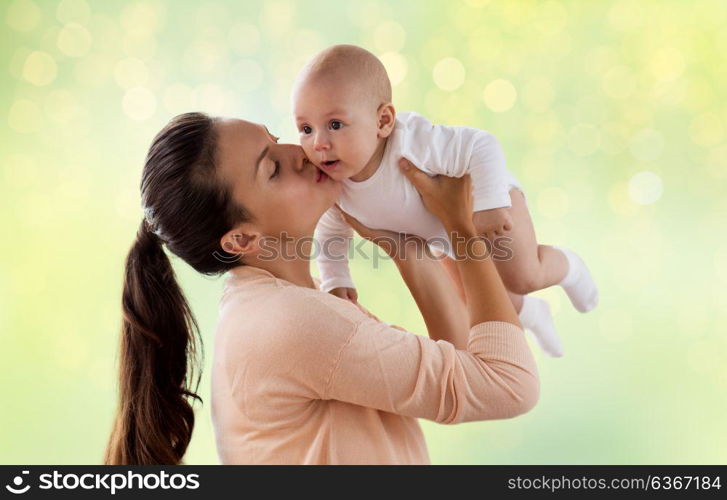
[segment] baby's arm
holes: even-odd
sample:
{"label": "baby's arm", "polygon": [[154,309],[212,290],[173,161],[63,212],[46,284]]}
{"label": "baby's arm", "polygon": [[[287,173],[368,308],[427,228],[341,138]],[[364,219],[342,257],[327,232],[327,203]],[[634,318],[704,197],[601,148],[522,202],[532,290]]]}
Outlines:
{"label": "baby's arm", "polygon": [[408,138],[406,150],[401,153],[420,169],[430,174],[436,174],[459,178],[468,173],[472,178],[474,223],[479,234],[492,235],[512,229],[513,225],[510,212],[509,179],[503,152],[498,140],[489,132],[471,127],[459,126],[435,125],[425,118],[413,113],[407,117],[407,128]]}
{"label": "baby's arm", "polygon": [[333,294],[339,297],[356,302],[357,294],[349,271],[347,253],[353,233],[351,228],[343,219],[337,207],[332,207],[321,217],[315,230],[316,250],[318,252],[317,263],[319,270],[322,290]]}
{"label": "baby's arm", "polygon": [[473,147],[468,170],[472,177],[473,186],[474,208],[473,222],[478,232],[488,238],[492,238],[496,235],[502,235],[513,228],[513,222],[510,212],[511,203],[507,178],[506,164],[504,154],[498,140],[491,134],[477,130],[475,134]]}
{"label": "baby's arm", "polygon": [[431,156],[442,159],[437,169],[436,162],[432,162],[433,172],[451,177],[460,177],[469,173],[472,179],[473,193],[473,221],[478,232],[488,237],[501,234],[512,229],[513,223],[509,208],[511,204],[505,158],[501,147],[496,137],[485,131],[468,127],[434,126],[434,136],[449,136],[448,140],[432,140],[435,147],[445,145],[443,150]]}

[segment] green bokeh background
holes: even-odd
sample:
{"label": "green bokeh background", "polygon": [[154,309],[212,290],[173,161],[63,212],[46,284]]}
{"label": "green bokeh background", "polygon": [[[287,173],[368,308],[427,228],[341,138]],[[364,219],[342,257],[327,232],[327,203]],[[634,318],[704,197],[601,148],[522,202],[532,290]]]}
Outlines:
{"label": "green bokeh background", "polygon": [[[115,380],[123,261],[141,217],[138,188],[143,159],[152,137],[172,115],[200,110],[263,122],[284,141],[297,142],[287,97],[295,74],[307,58],[332,43],[357,43],[380,55],[391,75],[397,110],[415,110],[440,123],[469,125],[492,131],[502,142],[511,169],[524,185],[540,242],[570,246],[586,258],[601,289],[600,307],[585,316],[575,312],[559,288],[537,293],[551,302],[566,354],[562,359],[545,358],[532,342],[542,378],[542,397],[536,409],[515,420],[472,423],[449,427],[421,421],[434,464],[727,463],[727,336],[727,240],[725,236],[727,160],[727,5],[723,0],[583,2],[569,1],[306,1],[118,2],[16,0],[0,4],[1,219],[4,232],[0,245],[0,463],[100,463],[116,404]],[[200,277],[176,257],[173,262],[200,324],[207,349],[197,422],[186,463],[218,463],[210,417],[209,383],[212,337],[223,280]],[[415,306],[389,261],[377,266],[360,258],[352,263],[362,302],[381,318],[419,332],[425,331]]]}

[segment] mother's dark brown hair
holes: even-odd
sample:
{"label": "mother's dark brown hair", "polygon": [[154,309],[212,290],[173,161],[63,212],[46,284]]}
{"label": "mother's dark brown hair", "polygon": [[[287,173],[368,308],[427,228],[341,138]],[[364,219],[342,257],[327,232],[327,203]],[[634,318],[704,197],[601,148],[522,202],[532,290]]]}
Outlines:
{"label": "mother's dark brown hair", "polygon": [[202,400],[195,392],[199,386],[201,361],[197,355],[202,344],[197,323],[178,283],[163,244],[197,271],[206,275],[218,275],[238,265],[233,255],[227,254],[220,246],[220,238],[237,223],[250,218],[246,210],[233,201],[230,188],[219,179],[215,165],[216,136],[214,119],[202,113],[187,113],[175,117],[154,139],[147,156],[141,179],[141,198],[145,214],[127,258],[122,298],[122,321],[120,355],[120,394],[118,411],[104,459],[106,464],[179,464],[190,442],[194,424],[194,413],[190,399]]}

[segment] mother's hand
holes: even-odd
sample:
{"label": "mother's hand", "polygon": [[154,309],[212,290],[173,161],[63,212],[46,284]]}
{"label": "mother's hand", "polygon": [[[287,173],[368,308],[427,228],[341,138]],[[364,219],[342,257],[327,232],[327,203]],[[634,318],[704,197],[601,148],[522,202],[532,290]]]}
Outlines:
{"label": "mother's hand", "polygon": [[419,193],[426,208],[439,219],[448,231],[452,228],[474,230],[472,219],[473,207],[472,186],[469,174],[456,178],[439,175],[432,177],[417,168],[408,159],[400,158],[399,165],[401,171],[413,185]]}

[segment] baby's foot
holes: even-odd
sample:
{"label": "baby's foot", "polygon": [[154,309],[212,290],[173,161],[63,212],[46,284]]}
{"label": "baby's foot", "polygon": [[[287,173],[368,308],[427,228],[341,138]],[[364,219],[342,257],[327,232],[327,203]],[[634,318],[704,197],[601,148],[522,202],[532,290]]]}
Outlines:
{"label": "baby's foot", "polygon": [[559,284],[565,291],[574,307],[579,311],[584,313],[594,309],[597,305],[599,300],[598,289],[584,261],[575,253],[567,249],[560,247],[555,247],[566,256],[569,267],[566,276]]}
{"label": "baby's foot", "polygon": [[539,347],[549,356],[554,357],[559,357],[563,356],[561,341],[556,331],[550,309],[549,305],[546,301],[539,298],[526,295],[523,298],[523,304],[519,314],[519,318],[524,328],[530,331]]}

